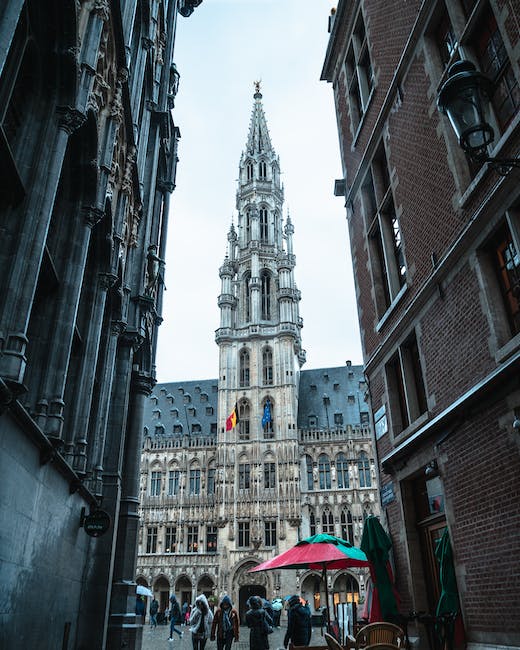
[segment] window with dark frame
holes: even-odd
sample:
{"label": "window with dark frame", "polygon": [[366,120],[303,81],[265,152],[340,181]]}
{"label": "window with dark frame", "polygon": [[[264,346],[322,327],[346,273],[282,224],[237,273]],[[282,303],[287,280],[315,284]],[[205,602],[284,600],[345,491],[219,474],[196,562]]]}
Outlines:
{"label": "window with dark frame", "polygon": [[157,552],[157,545],[158,527],[154,526],[152,527],[148,527],[147,530],[146,553],[149,554]]}
{"label": "window with dark frame", "polygon": [[187,526],[187,553],[198,553],[198,548],[199,526]]}
{"label": "window with dark frame", "polygon": [[363,17],[360,11],[352,36],[348,49],[345,61],[345,69],[348,92],[348,100],[353,130],[356,131],[367,108],[371,93],[374,86],[374,75],[371,63]]}
{"label": "window with dark frame", "polygon": [[167,526],[165,529],[165,553],[172,553],[176,552],[176,548],[177,538],[176,540],[177,532],[177,528],[174,526]]}
{"label": "window with dark frame", "polygon": [[266,208],[260,208],[260,240],[264,243],[268,241],[268,212]]}
{"label": "window with dark frame", "polygon": [[368,458],[365,452],[360,452],[358,460],[358,466],[359,488],[366,488],[371,487],[371,478],[370,463]]}
{"label": "window with dark frame", "polygon": [[248,402],[246,400],[239,402],[239,421],[238,425],[239,433],[239,440],[244,441],[249,440],[250,436],[250,407]]}
{"label": "window with dark frame", "polygon": [[340,489],[349,489],[349,469],[348,460],[344,453],[339,453],[336,459],[335,466],[336,464],[337,486]]}
{"label": "window with dark frame", "polygon": [[509,224],[505,221],[496,233],[490,243],[488,249],[499,285],[510,330],[513,336],[520,332],[520,254],[515,246]]}
{"label": "window with dark frame", "polygon": [[215,495],[216,467],[209,467],[207,471],[207,482],[206,489],[208,495]]}
{"label": "window with dark frame", "polygon": [[274,462],[265,462],[264,465],[264,489],[271,489],[276,487],[276,466]]}
{"label": "window with dark frame", "polygon": [[250,470],[251,468],[249,463],[239,463],[239,489],[244,490],[250,488]]}
{"label": "window with dark frame", "polygon": [[206,552],[211,553],[217,553],[217,546],[218,532],[217,527],[209,524],[206,528]]}
{"label": "window with dark frame", "polygon": [[390,407],[394,434],[398,434],[405,429],[421,415],[427,411],[427,401],[418,346],[414,332],[398,349],[396,353],[386,365],[386,374],[390,400]]}
{"label": "window with dark frame", "polygon": [[168,478],[168,495],[173,496],[177,495],[179,490],[180,472],[179,470],[170,470]]}
{"label": "window with dark frame", "polygon": [[151,471],[150,496],[156,496],[156,497],[160,496],[161,492],[161,478],[162,474],[161,471]]}
{"label": "window with dark frame", "polygon": [[309,516],[309,520],[310,534],[312,536],[316,534],[316,522],[315,515],[313,511],[311,511]]}
{"label": "window with dark frame", "polygon": [[334,518],[332,512],[325,510],[322,514],[322,533],[327,534],[334,535]]}
{"label": "window with dark frame", "polygon": [[350,510],[343,509],[340,516],[341,524],[341,535],[342,539],[349,541],[354,546],[354,532],[353,519]]}
{"label": "window with dark frame", "polygon": [[312,458],[308,454],[305,458],[306,469],[307,485],[307,489],[311,491],[314,489],[313,466]]}
{"label": "window with dark frame", "polygon": [[263,363],[263,385],[273,385],[273,354],[271,348],[264,348],[262,355]]}
{"label": "window with dark frame", "polygon": [[200,494],[201,469],[197,468],[193,468],[195,469],[190,469],[189,478],[189,495],[196,495]]}
{"label": "window with dark frame", "polygon": [[326,454],[321,454],[318,459],[318,465],[319,485],[320,489],[331,489],[331,471],[330,460]]}
{"label": "window with dark frame", "polygon": [[247,521],[238,521],[238,548],[250,548],[250,523]]}
{"label": "window with dark frame", "polygon": [[504,130],[517,113],[520,107],[520,89],[493,11],[488,4],[479,18],[473,34],[472,40],[482,72],[491,79],[495,89],[493,95],[492,102],[499,125]]}
{"label": "window with dark frame", "polygon": [[267,271],[262,271],[261,276],[261,316],[262,320],[271,320],[271,277]]}
{"label": "window with dark frame", "polygon": [[240,387],[248,387],[250,384],[250,357],[249,353],[246,349],[242,349],[240,353],[239,362],[239,383]]}
{"label": "window with dark frame", "polygon": [[276,528],[276,521],[264,521],[264,535],[265,547],[271,547],[276,546],[277,541]]}

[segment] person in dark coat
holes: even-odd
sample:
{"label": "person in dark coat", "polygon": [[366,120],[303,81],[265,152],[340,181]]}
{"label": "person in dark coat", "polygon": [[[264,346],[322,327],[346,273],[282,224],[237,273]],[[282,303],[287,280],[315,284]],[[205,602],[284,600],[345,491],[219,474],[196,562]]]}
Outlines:
{"label": "person in dark coat", "polygon": [[288,624],[286,633],[284,639],[284,646],[286,649],[290,640],[295,645],[309,645],[312,631],[311,622],[311,614],[308,606],[302,604],[298,595],[292,595],[288,602],[289,609],[288,612]]}
{"label": "person in dark coat", "polygon": [[170,599],[170,630],[169,639],[173,639],[173,632],[176,632],[181,639],[184,633],[175,626],[181,624],[181,612],[180,607],[175,595],[173,593]]}
{"label": "person in dark coat", "polygon": [[272,628],[273,621],[262,606],[262,599],[257,596],[251,596],[248,600],[249,609],[246,613],[246,623],[250,630],[250,650],[268,650],[269,646],[268,639],[268,630]]}
{"label": "person in dark coat", "polygon": [[239,638],[239,615],[236,609],[232,607],[232,602],[229,596],[225,595],[222,599],[220,606],[215,612],[211,630],[211,640],[217,640],[217,650],[230,650],[233,640],[238,642]]}

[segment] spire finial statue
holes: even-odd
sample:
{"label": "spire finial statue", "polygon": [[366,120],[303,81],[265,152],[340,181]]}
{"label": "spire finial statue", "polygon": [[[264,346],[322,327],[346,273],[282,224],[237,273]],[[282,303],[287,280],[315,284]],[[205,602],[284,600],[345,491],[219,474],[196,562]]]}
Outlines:
{"label": "spire finial statue", "polygon": [[254,81],[254,85],[255,91],[254,98],[256,99],[260,99],[262,98],[261,89],[261,79],[259,80]]}

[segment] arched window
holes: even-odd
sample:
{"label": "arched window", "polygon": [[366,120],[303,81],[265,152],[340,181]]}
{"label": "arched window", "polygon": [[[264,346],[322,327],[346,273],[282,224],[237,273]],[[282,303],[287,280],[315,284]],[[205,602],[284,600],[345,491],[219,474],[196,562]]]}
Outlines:
{"label": "arched window", "polygon": [[339,488],[349,488],[349,482],[348,461],[344,453],[339,453],[336,459],[337,486]]}
{"label": "arched window", "polygon": [[332,512],[325,510],[322,515],[322,533],[327,534],[334,535],[334,518]]}
{"label": "arched window", "polygon": [[260,218],[260,239],[263,243],[268,241],[268,212],[266,208],[261,208],[259,212]]}
{"label": "arched window", "polygon": [[243,311],[245,322],[250,321],[251,317],[251,311],[250,288],[250,284],[251,276],[249,272],[244,276],[243,289],[243,295],[244,307]]}
{"label": "arched window", "polygon": [[267,271],[263,271],[261,275],[261,316],[262,320],[270,320],[271,316],[271,302],[270,298],[271,286],[271,279],[269,274]]}
{"label": "arched window", "polygon": [[306,479],[307,489],[311,491],[314,489],[313,467],[313,463],[312,458],[308,455],[305,456],[306,470]]}
{"label": "arched window", "polygon": [[330,460],[326,454],[320,454],[318,461],[319,485],[320,489],[331,489],[331,481]]}
{"label": "arched window", "polygon": [[251,238],[251,228],[252,224],[251,215],[251,211],[247,209],[246,214],[246,243],[250,242]]}
{"label": "arched window", "polygon": [[264,439],[270,439],[274,438],[274,429],[273,422],[274,418],[273,411],[273,405],[270,399],[266,398],[263,404],[262,409],[262,426],[264,434]]}
{"label": "arched window", "polygon": [[249,440],[250,436],[250,408],[249,404],[246,399],[239,403],[239,440]]}
{"label": "arched window", "polygon": [[354,546],[354,532],[353,521],[352,516],[350,511],[343,509],[341,513],[341,537],[345,540],[349,541]]}
{"label": "arched window", "polygon": [[246,348],[240,351],[239,364],[239,387],[248,387],[250,384],[250,358],[249,353]]}
{"label": "arched window", "polygon": [[267,166],[265,161],[261,161],[259,164],[259,175],[260,179],[265,180],[267,177]]}
{"label": "arched window", "polygon": [[361,452],[359,456],[358,463],[359,487],[371,487],[371,481],[370,464],[367,456],[365,452]]}
{"label": "arched window", "polygon": [[249,162],[246,167],[246,171],[247,181],[253,181],[254,171],[253,163]]}
{"label": "arched window", "polygon": [[273,385],[273,356],[271,348],[265,348],[263,351],[263,385]]}
{"label": "arched window", "polygon": [[316,534],[316,523],[315,516],[313,511],[311,511],[309,516],[310,534],[312,536]]}

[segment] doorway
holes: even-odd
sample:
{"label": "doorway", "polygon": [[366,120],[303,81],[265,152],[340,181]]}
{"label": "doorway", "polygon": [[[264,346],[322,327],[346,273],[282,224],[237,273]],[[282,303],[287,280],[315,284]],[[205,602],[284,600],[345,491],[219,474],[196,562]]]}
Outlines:
{"label": "doorway", "polygon": [[242,625],[245,625],[245,614],[248,608],[246,603],[248,599],[252,596],[258,596],[263,599],[267,598],[266,597],[266,588],[261,585],[250,584],[240,587],[239,594],[239,611],[240,621]]}

